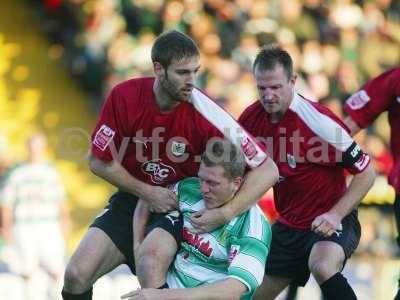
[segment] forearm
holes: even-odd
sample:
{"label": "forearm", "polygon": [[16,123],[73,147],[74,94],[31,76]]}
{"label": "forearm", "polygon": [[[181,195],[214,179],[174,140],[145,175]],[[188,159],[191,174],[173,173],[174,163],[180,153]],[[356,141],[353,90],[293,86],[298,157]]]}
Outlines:
{"label": "forearm", "polygon": [[140,245],[144,238],[146,225],[148,221],[150,213],[149,209],[149,205],[144,200],[140,199],[137,205],[134,213],[133,224],[134,251]]}
{"label": "forearm", "polygon": [[361,173],[354,175],[348,188],[346,192],[340,199],[336,205],[330,210],[336,213],[342,218],[349,214],[362,200],[369,190],[373,184],[375,179],[375,171],[370,163],[369,166]]}
{"label": "forearm", "polygon": [[12,210],[8,207],[3,206],[1,207],[0,207],[1,227],[1,233],[6,241],[8,243],[12,242],[13,238],[12,231],[13,221],[12,214]]}
{"label": "forearm", "polygon": [[100,160],[92,156],[89,159],[89,165],[92,172],[103,179],[120,189],[135,195],[141,198],[147,198],[148,192],[150,186],[134,177],[118,162],[114,161],[107,163]]}
{"label": "forearm", "polygon": [[277,182],[279,175],[277,167],[269,157],[264,163],[247,173],[244,181],[241,187],[233,199],[221,208],[226,220],[229,220],[249,209],[253,205]]}
{"label": "forearm", "polygon": [[361,129],[353,119],[349,116],[347,116],[344,121],[344,122],[346,125],[350,130],[350,135],[353,136],[358,133]]}
{"label": "forearm", "polygon": [[228,279],[210,284],[194,288],[180,289],[167,289],[162,291],[165,292],[165,300],[233,300],[240,299],[241,295],[247,291],[247,287],[243,283],[236,279],[232,278],[228,278]]}

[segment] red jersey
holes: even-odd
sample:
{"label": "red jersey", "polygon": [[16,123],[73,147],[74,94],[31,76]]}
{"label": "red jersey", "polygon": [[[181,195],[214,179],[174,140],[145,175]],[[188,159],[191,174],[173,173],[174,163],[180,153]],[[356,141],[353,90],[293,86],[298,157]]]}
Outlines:
{"label": "red jersey", "polygon": [[274,196],[276,209],[279,213],[278,221],[295,228],[304,229],[309,229],[314,218],[330,210],[345,192],[346,188],[344,169],[348,169],[353,174],[361,172],[368,166],[370,160],[368,156],[364,154],[345,129],[345,125],[329,110],[319,104],[307,100],[296,94],[289,108],[281,120],[277,123],[271,123],[267,114],[259,101],[252,103],[242,114],[238,122],[260,141],[266,144],[268,152],[272,154],[274,160],[278,167],[280,175],[279,181],[274,187]]}
{"label": "red jersey", "polygon": [[[117,159],[128,172],[141,181],[154,185],[164,186],[175,183],[183,178],[197,175],[201,154],[205,151],[207,143],[212,137],[222,137],[227,127],[231,129],[228,137],[234,143],[239,136],[240,145],[247,153],[247,161],[250,166],[256,166],[266,159],[265,153],[250,135],[244,132],[231,116],[219,107],[208,97],[198,90],[193,91],[191,102],[181,102],[170,112],[161,112],[155,100],[153,89],[154,78],[141,78],[129,80],[118,85],[113,89],[104,104],[97,124],[92,135],[92,142],[91,153],[97,158],[107,162]],[[210,120],[203,116],[208,111],[212,111]]]}
{"label": "red jersey", "polygon": [[385,72],[379,76],[370,80],[364,85],[362,89],[347,99],[344,109],[347,114],[351,117],[360,128],[364,128],[371,124],[381,112],[388,111],[388,117],[391,130],[390,146],[393,155],[394,163],[393,167],[389,175],[389,182],[395,189],[397,193],[400,193],[400,106],[400,67]]}

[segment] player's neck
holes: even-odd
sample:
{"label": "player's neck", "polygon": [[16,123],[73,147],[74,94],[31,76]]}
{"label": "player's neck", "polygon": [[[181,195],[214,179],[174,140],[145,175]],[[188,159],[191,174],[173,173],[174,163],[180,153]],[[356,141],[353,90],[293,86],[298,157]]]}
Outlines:
{"label": "player's neck", "polygon": [[155,100],[161,112],[169,112],[173,110],[180,102],[173,99],[162,87],[159,81],[156,79],[153,85],[153,91],[155,96]]}

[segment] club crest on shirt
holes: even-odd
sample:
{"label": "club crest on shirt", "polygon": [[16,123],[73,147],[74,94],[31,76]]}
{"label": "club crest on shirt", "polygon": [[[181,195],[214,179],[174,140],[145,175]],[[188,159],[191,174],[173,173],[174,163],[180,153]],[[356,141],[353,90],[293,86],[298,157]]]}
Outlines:
{"label": "club crest on shirt", "polygon": [[400,97],[399,95],[396,99],[399,104],[400,102]]}
{"label": "club crest on shirt", "polygon": [[296,161],[293,155],[289,154],[287,154],[287,162],[289,166],[293,169],[296,168]]}
{"label": "club crest on shirt", "polygon": [[183,155],[185,153],[186,145],[183,143],[175,141],[172,141],[171,148],[172,154],[178,157]]}

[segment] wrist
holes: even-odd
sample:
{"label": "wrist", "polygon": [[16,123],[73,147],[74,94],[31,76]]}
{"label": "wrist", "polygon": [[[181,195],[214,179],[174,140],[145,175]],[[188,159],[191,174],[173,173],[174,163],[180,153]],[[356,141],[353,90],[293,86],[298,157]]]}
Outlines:
{"label": "wrist", "polygon": [[341,211],[341,210],[335,207],[334,207],[328,212],[331,214],[332,214],[341,221],[346,215],[346,213]]}
{"label": "wrist", "polygon": [[137,189],[135,194],[140,198],[144,200],[144,202],[146,202],[148,198],[147,195],[149,195],[151,192],[151,186],[146,183],[144,183],[140,186],[141,187]]}

